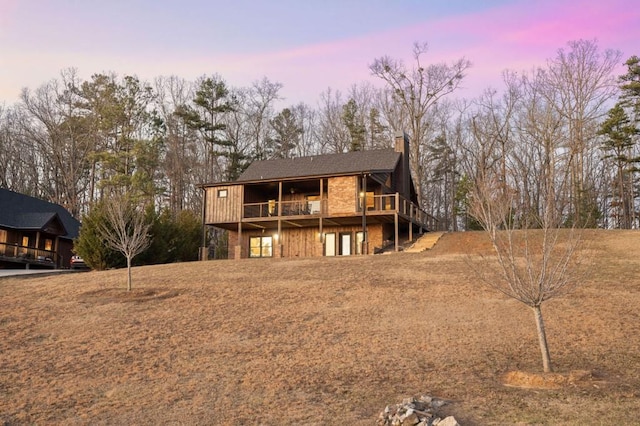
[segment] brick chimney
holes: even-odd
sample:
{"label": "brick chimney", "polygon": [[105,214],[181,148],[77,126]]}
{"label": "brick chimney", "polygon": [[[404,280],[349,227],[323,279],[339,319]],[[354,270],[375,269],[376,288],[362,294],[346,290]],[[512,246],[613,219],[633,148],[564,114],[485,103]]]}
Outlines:
{"label": "brick chimney", "polygon": [[404,198],[410,199],[411,192],[411,176],[409,158],[409,139],[407,135],[404,131],[397,131],[395,134],[395,151],[402,154],[401,163],[399,169],[399,173],[397,183],[397,190]]}

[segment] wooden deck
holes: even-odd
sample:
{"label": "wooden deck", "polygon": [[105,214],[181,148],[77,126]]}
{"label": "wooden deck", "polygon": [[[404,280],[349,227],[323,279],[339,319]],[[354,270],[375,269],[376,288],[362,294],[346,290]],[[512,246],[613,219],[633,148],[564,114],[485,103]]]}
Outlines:
{"label": "wooden deck", "polygon": [[[306,201],[287,201],[279,202],[273,201],[243,204],[243,216],[242,221],[246,223],[257,222],[267,222],[279,220],[291,223],[297,223],[301,226],[309,226],[314,219],[324,218],[342,224],[358,223],[363,215],[362,206],[355,205],[352,211],[337,215],[330,215],[326,213],[329,211],[328,200]],[[437,225],[437,219],[422,210],[415,204],[397,194],[377,195],[367,202],[367,207],[364,214],[370,220],[384,222],[392,222],[396,214],[403,219],[427,230],[435,230]]]}

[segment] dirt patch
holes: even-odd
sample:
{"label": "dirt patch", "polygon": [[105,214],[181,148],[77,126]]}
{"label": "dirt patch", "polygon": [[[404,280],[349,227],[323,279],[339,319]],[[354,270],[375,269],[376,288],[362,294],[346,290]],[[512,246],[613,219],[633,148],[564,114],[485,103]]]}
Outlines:
{"label": "dirt patch", "polygon": [[[559,389],[565,386],[587,386],[594,381],[594,376],[590,371],[582,370],[578,370],[567,373],[536,373],[520,371],[511,371],[506,373],[501,377],[501,381],[505,386],[532,389]],[[601,379],[598,383],[602,384]]]}
{"label": "dirt patch", "polygon": [[181,292],[173,289],[161,288],[135,288],[130,291],[124,289],[110,288],[104,288],[83,293],[78,296],[78,300],[82,302],[99,304],[132,302],[139,303],[157,300],[162,300],[172,298],[181,294]]}

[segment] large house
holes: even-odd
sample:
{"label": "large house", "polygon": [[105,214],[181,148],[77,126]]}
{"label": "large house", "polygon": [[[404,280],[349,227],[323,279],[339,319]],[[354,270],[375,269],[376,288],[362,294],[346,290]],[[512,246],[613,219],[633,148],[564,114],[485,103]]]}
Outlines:
{"label": "large house", "polygon": [[72,256],[73,240],[78,236],[80,224],[63,206],[5,189],[0,187],[0,267],[11,268],[65,268],[70,266],[70,260]]}
{"label": "large house", "polygon": [[369,254],[385,250],[399,250],[402,243],[412,240],[420,233],[435,229],[435,220],[419,208],[409,166],[409,139],[404,133],[398,133],[395,140],[395,148],[253,162],[236,181],[203,185],[204,194],[203,225],[229,230],[229,258],[286,257],[302,257]]}

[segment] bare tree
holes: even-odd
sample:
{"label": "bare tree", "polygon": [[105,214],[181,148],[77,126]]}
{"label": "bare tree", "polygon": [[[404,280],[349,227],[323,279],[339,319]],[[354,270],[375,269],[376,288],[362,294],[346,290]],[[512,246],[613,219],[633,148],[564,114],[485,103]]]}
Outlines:
{"label": "bare tree", "polygon": [[320,101],[318,109],[317,132],[321,153],[340,153],[348,151],[350,144],[350,138],[349,131],[342,119],[342,107],[345,103],[343,99],[340,91],[334,91],[330,87],[320,95]]}
{"label": "bare tree", "polygon": [[98,227],[98,231],[101,236],[109,247],[122,253],[125,257],[127,261],[127,271],[128,275],[127,286],[127,290],[131,291],[132,287],[131,268],[132,259],[149,247],[151,240],[149,233],[150,225],[145,222],[145,218],[144,211],[141,206],[135,204],[130,196],[123,195],[112,195],[109,201],[104,204],[105,208],[105,223]]}
{"label": "bare tree", "polygon": [[197,133],[189,128],[185,122],[175,112],[182,105],[187,104],[194,95],[193,86],[190,82],[176,76],[156,78],[155,83],[155,91],[157,95],[157,104],[156,109],[166,128],[165,147],[163,159],[164,178],[162,184],[166,189],[166,195],[171,211],[176,213],[184,209],[199,211],[201,194],[197,187],[200,177],[204,175],[200,161],[204,154],[198,155]]}
{"label": "bare tree", "polygon": [[438,227],[442,230],[457,230],[456,221],[454,217],[455,213],[456,192],[459,184],[460,172],[457,144],[457,138],[454,115],[456,112],[452,103],[445,100],[433,108],[429,113],[429,120],[432,124],[426,134],[427,143],[422,152],[421,162],[425,168],[425,180],[423,184],[423,193],[430,202],[422,206],[426,211],[438,219]]}
{"label": "bare tree", "polygon": [[298,126],[303,130],[300,139],[300,143],[297,145],[295,155],[298,157],[313,155],[320,152],[317,141],[317,112],[305,103],[300,103],[291,107],[292,111],[298,120]]}
{"label": "bare tree", "polygon": [[516,229],[518,211],[514,202],[517,197],[516,190],[510,189],[505,193],[498,175],[486,173],[478,180],[472,193],[470,212],[487,232],[496,255],[497,269],[490,269],[490,262],[483,261],[479,270],[483,279],[487,284],[509,297],[519,301],[532,309],[535,319],[544,372],[552,372],[551,360],[541,307],[544,302],[565,294],[579,282],[580,278],[582,255],[579,250],[581,243],[581,233],[577,228],[561,229],[556,226],[557,220],[552,203],[547,203],[536,230]]}
{"label": "bare tree", "polygon": [[427,65],[423,65],[421,61],[422,57],[427,51],[427,43],[415,43],[413,50],[414,65],[410,70],[400,61],[386,56],[375,59],[369,68],[372,74],[383,80],[392,91],[395,101],[400,104],[410,123],[411,151],[411,167],[413,172],[420,204],[422,203],[423,193],[424,167],[420,160],[422,148],[426,142],[426,136],[429,125],[427,113],[443,97],[453,92],[458,88],[471,64],[467,59],[462,58],[451,64],[444,63]]}
{"label": "bare tree", "polygon": [[37,150],[41,157],[42,165],[40,188],[43,196],[66,207],[77,218],[83,210],[83,195],[87,189],[90,164],[89,157],[94,149],[89,122],[86,117],[81,115],[77,106],[79,99],[74,93],[81,83],[73,68],[61,72],[61,77],[44,84],[33,92],[25,88],[22,92],[20,106],[22,113],[21,132],[35,146],[31,149]]}
{"label": "bare tree", "polygon": [[42,196],[38,191],[40,172],[38,166],[41,155],[35,143],[22,132],[22,123],[27,120],[24,116],[26,112],[19,108],[3,108],[0,104],[0,187],[7,188],[19,192],[36,196]]}
{"label": "bare tree", "polygon": [[[375,107],[375,101],[377,90],[370,82],[363,82],[359,84],[354,84],[349,88],[348,95],[348,100],[343,106],[343,121],[350,132],[352,148],[360,144],[360,149],[364,150],[375,149],[378,141],[382,126],[379,122],[379,112]],[[393,137],[389,137],[389,142],[393,140]]]}
{"label": "bare tree", "polygon": [[569,204],[571,221],[592,227],[596,225],[596,196],[593,179],[594,171],[600,162],[597,152],[597,123],[606,115],[606,106],[617,94],[615,79],[612,73],[623,57],[619,51],[608,49],[601,52],[595,40],[579,40],[568,42],[569,50],[559,49],[556,59],[549,61],[547,69],[541,70],[541,81],[544,85],[543,95],[563,119],[568,135],[567,147],[568,155],[565,180],[570,182]]}
{"label": "bare tree", "polygon": [[250,88],[246,90],[246,95],[244,101],[239,105],[239,109],[244,116],[242,120],[246,128],[246,138],[250,141],[253,146],[254,157],[257,159],[265,159],[266,145],[270,138],[270,128],[269,123],[275,115],[274,108],[274,103],[282,98],[279,93],[283,86],[280,82],[272,82],[264,76],[261,80],[253,82]]}
{"label": "bare tree", "polygon": [[[376,93],[375,98],[376,109],[378,110],[379,118],[385,125],[387,131],[385,140],[390,144],[394,139],[394,132],[403,131],[410,127],[407,114],[401,106],[396,101],[394,92],[390,87],[386,87]],[[393,146],[389,145],[383,147],[390,148]]]}

